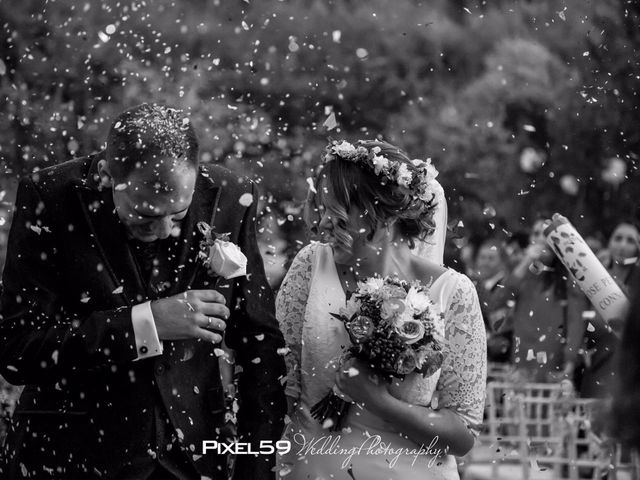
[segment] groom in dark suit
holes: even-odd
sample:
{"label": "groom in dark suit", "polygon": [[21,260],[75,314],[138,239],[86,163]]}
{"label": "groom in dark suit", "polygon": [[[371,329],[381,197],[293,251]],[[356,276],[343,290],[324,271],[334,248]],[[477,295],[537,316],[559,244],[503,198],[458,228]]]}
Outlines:
{"label": "groom in dark suit", "polygon": [[[218,166],[198,165],[196,136],[188,118],[180,110],[145,104],[123,112],[112,124],[105,151],[39,171],[20,181],[4,270],[0,325],[0,373],[11,383],[25,385],[0,460],[0,478],[119,479],[227,479],[227,456],[202,450],[203,440],[220,440],[226,409],[218,359],[223,332],[226,345],[235,350],[240,371],[238,388],[238,431],[240,442],[252,442],[255,452],[262,441],[280,439],[286,406],[282,386],[285,365],[279,351],[285,344],[274,316],[273,300],[256,243],[255,223],[257,198],[253,184]],[[218,233],[228,233],[248,259],[247,275],[231,280],[212,277],[198,257],[203,236],[196,224],[204,220]],[[233,479],[273,479],[273,455],[238,455]]]}

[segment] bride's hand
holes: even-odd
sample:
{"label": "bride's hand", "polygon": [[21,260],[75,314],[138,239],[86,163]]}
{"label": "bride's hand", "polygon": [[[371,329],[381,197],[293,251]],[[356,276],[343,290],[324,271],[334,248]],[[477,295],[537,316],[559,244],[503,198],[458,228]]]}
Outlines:
{"label": "bride's hand", "polygon": [[366,408],[371,409],[375,409],[380,406],[389,394],[387,386],[383,379],[376,374],[372,368],[360,360],[354,358],[350,358],[343,363],[336,373],[336,384],[339,389],[356,403],[361,404]]}

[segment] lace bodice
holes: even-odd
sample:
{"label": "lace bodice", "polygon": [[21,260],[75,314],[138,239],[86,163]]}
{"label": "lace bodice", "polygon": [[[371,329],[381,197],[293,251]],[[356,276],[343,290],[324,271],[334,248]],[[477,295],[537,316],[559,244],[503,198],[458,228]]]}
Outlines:
{"label": "lace bodice", "polygon": [[[344,305],[345,297],[336,274],[331,278],[335,270],[330,247],[319,243],[312,243],[301,250],[295,258],[278,294],[276,304],[276,315],[290,351],[286,358],[288,373],[286,391],[287,395],[304,400],[308,405],[312,405],[323,397],[333,384],[337,366],[335,361],[349,344],[348,336],[342,324],[327,314],[332,311],[336,312]],[[397,397],[412,404],[429,405],[434,391],[438,392],[438,408],[448,408],[458,414],[474,432],[482,420],[486,377],[486,346],[485,331],[474,286],[468,278],[450,269],[430,285],[431,296],[444,313],[444,324],[439,327],[445,338],[443,347],[445,358],[441,371],[427,378],[417,375],[407,376],[395,393]]]}

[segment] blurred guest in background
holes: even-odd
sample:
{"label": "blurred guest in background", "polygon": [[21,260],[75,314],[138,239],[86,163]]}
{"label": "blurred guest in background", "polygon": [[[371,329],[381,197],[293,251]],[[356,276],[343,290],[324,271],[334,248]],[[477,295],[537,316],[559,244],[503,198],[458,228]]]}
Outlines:
{"label": "blurred guest in background", "polygon": [[522,259],[525,251],[529,244],[529,233],[524,231],[515,231],[510,236],[506,242],[505,247],[506,254],[508,261],[508,267],[510,271],[515,268]]}
{"label": "blurred guest in background", "polygon": [[475,264],[476,286],[481,306],[484,321],[487,332],[487,340],[488,360],[492,362],[509,362],[513,333],[512,326],[503,325],[510,310],[507,306],[495,306],[494,298],[499,290],[505,287],[500,284],[508,274],[506,253],[502,241],[490,238],[482,242],[478,250]]}
{"label": "blurred guest in background", "polygon": [[459,260],[461,263],[460,268],[464,268],[461,272],[473,279],[475,279],[477,275],[475,271],[475,260],[479,243],[478,239],[473,237],[469,238],[465,237],[458,240],[459,250]]}
{"label": "blurred guest in background", "polygon": [[513,316],[513,336],[514,346],[512,356],[519,377],[526,381],[547,382],[556,381],[562,378],[572,379],[583,337],[584,326],[582,316],[587,305],[586,298],[568,279],[568,274],[561,263],[546,245],[544,234],[545,223],[542,219],[535,222],[530,237],[530,243],[521,259],[504,283],[505,288],[497,291],[491,308],[496,308],[510,301],[515,301]]}
{"label": "blurred guest in background", "polygon": [[[616,371],[614,354],[619,345],[622,324],[607,324],[594,311],[591,315],[591,319],[585,331],[585,367],[581,390],[581,396],[603,398],[611,395],[612,384]],[[634,277],[638,275],[638,256],[640,252],[640,232],[637,226],[631,221],[621,221],[614,229],[609,239],[606,250],[600,252],[599,257],[612,276],[627,296],[633,296],[633,292],[629,292],[629,287]]]}
{"label": "blurred guest in background", "polygon": [[605,250],[605,236],[599,231],[594,232],[594,233],[584,236],[584,239],[589,248],[593,251],[595,255],[599,258]]}
{"label": "blurred guest in background", "polygon": [[600,251],[598,256],[602,262],[607,268],[612,276],[621,287],[624,290],[628,288],[630,278],[635,269],[640,251],[640,229],[635,222],[626,220],[617,224],[610,237],[606,249]]}
{"label": "blurred guest in background", "polygon": [[616,361],[616,379],[614,383],[611,413],[611,432],[628,447],[640,452],[640,357],[638,353],[638,345],[640,345],[640,277],[634,276],[630,285],[630,292],[631,308],[625,323]]}

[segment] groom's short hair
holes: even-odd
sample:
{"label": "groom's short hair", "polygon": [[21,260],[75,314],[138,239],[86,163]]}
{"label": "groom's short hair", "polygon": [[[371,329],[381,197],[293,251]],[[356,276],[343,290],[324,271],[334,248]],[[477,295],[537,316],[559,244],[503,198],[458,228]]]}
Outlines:
{"label": "groom's short hair", "polygon": [[107,137],[106,156],[111,175],[120,180],[124,180],[135,170],[142,167],[151,160],[162,157],[171,157],[178,164],[197,168],[198,160],[198,140],[194,129],[188,116],[181,110],[162,105],[145,103],[126,110],[118,115],[113,122]]}

